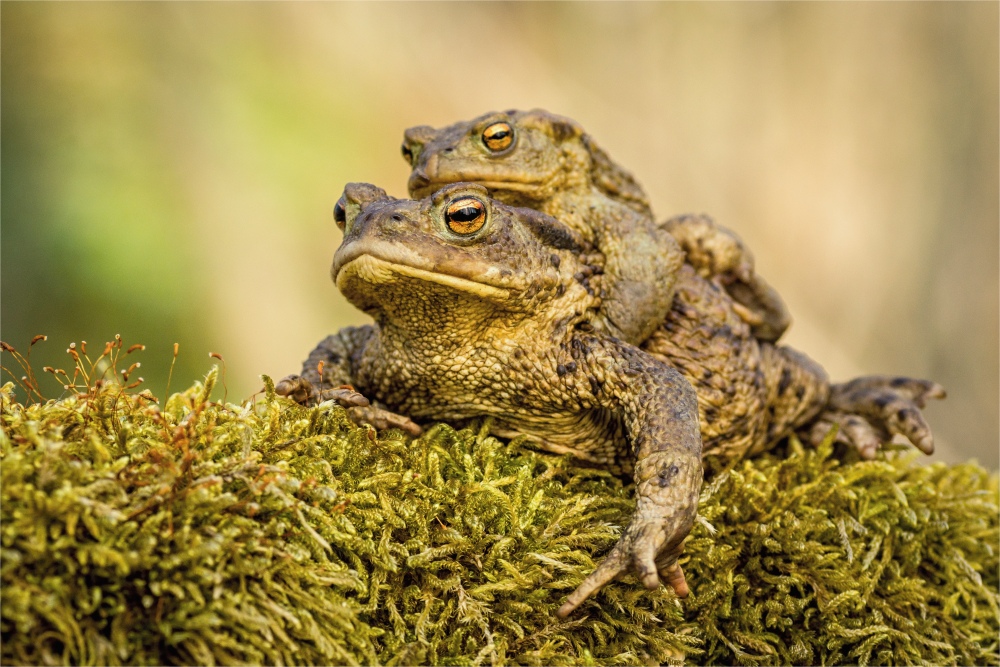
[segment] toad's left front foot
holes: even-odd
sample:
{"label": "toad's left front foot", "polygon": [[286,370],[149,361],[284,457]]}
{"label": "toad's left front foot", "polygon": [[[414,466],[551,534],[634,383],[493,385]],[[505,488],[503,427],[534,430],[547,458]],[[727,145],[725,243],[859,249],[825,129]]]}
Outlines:
{"label": "toad's left front foot", "polygon": [[557,612],[558,617],[565,618],[590,596],[608,583],[631,570],[635,571],[645,586],[651,590],[659,587],[662,578],[680,598],[686,597],[690,591],[683,573],[677,560],[683,550],[683,538],[688,533],[685,529],[681,535],[663,523],[662,519],[652,519],[639,523],[635,520],[628,526],[625,533],[601,563],[575,590]]}
{"label": "toad's left front foot", "polygon": [[682,570],[677,561],[683,550],[683,540],[689,533],[697,512],[699,491],[703,472],[699,460],[693,465],[687,465],[680,459],[656,455],[638,462],[634,474],[637,486],[638,503],[634,517],[609,554],[567,599],[557,612],[558,617],[565,618],[591,595],[615,578],[633,570],[648,589],[656,589],[663,580],[681,598],[688,596],[689,589]]}
{"label": "toad's left front foot", "polygon": [[947,395],[942,386],[932,381],[900,377],[867,376],[832,386],[827,408],[812,426],[809,439],[815,443],[820,442],[834,425],[838,426],[837,441],[856,447],[862,458],[873,459],[881,444],[890,441],[895,434],[902,435],[924,453],[931,454],[934,450],[933,435],[920,410],[929,398],[942,399]]}

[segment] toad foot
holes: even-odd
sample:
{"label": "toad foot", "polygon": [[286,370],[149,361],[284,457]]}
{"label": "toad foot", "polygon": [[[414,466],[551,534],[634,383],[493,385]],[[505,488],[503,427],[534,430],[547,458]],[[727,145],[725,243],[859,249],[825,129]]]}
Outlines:
{"label": "toad foot", "polygon": [[[662,518],[651,518],[641,521],[637,517],[602,562],[568,597],[556,614],[564,619],[589,597],[608,583],[631,570],[635,571],[645,587],[651,590],[658,588],[662,578],[681,599],[689,594],[689,588],[677,559],[683,551],[682,538],[677,539]],[[658,553],[661,549],[670,544],[674,545]]]}
{"label": "toad foot", "polygon": [[390,428],[398,428],[413,436],[419,436],[423,429],[409,418],[371,404],[368,399],[349,385],[320,389],[308,380],[298,375],[288,375],[275,385],[275,393],[288,397],[302,405],[316,405],[331,399],[347,409],[348,417],[357,424],[369,424],[379,430]]}
{"label": "toad foot", "polygon": [[833,426],[838,426],[837,441],[854,446],[863,459],[873,459],[880,446],[897,434],[902,435],[925,454],[934,453],[934,441],[930,428],[920,410],[929,398],[942,399],[947,395],[942,386],[932,381],[900,377],[867,376],[832,386],[827,410],[822,413],[811,429],[809,439],[815,443],[821,442]]}

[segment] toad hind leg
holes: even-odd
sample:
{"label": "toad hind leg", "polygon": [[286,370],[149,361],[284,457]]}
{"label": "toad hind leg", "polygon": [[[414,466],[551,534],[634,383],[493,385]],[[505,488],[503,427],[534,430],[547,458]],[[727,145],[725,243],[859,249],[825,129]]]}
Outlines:
{"label": "toad hind leg", "polygon": [[696,215],[686,214],[673,217],[661,223],[661,227],[669,232],[676,240],[685,254],[685,259],[705,279],[720,277],[726,282],[738,281],[749,282],[754,274],[754,257],[737,234],[717,224],[708,215]]}
{"label": "toad hind leg", "polygon": [[774,342],[780,338],[791,323],[790,313],[777,291],[755,272],[753,255],[738,235],[723,226],[717,225],[711,217],[704,215],[679,215],[665,221],[660,225],[675,238],[684,252],[686,261],[695,269],[702,278],[721,284],[738,305],[737,312],[751,327],[754,337],[761,341]]}
{"label": "toad hind leg", "polygon": [[[618,576],[633,569],[647,588],[658,588],[662,577],[678,596],[687,596],[688,587],[677,560],[682,551],[684,540],[694,521],[703,474],[697,400],[694,389],[674,368],[631,346],[592,340],[578,349],[589,349],[589,358],[583,362],[591,375],[591,386],[600,387],[594,398],[604,407],[621,410],[627,435],[636,460],[633,474],[637,500],[635,513],[619,540],[599,566],[577,588],[557,612],[560,617],[566,617],[593,593]],[[628,378],[625,383],[613,378]]]}
{"label": "toad hind leg", "polygon": [[750,325],[754,337],[761,341],[772,343],[780,339],[791,323],[791,316],[783,300],[775,289],[758,274],[754,274],[749,281],[735,281],[725,285],[725,289],[733,298],[735,303],[749,310],[750,316],[744,318]]}
{"label": "toad hind leg", "polygon": [[845,383],[833,385],[827,407],[810,430],[809,439],[815,443],[823,439],[834,425],[840,427],[836,439],[857,448],[862,458],[872,459],[881,444],[888,441],[896,434],[902,435],[924,453],[931,454],[934,450],[933,435],[920,410],[929,398],[942,399],[947,395],[942,386],[932,381],[900,377],[866,376]]}

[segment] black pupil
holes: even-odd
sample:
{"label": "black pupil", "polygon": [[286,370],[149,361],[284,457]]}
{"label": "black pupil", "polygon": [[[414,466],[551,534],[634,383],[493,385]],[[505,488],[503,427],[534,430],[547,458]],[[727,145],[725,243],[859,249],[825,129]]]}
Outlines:
{"label": "black pupil", "polygon": [[509,130],[503,129],[497,129],[490,132],[488,138],[491,141],[501,141],[505,139],[509,134]]}
{"label": "black pupil", "polygon": [[457,222],[470,222],[478,218],[481,213],[481,209],[479,207],[472,205],[468,205],[451,212],[451,218]]}
{"label": "black pupil", "polygon": [[410,160],[412,157],[412,151],[406,144],[402,144],[402,153],[405,159]]}
{"label": "black pupil", "polygon": [[345,209],[343,204],[340,200],[335,204],[334,211],[334,215],[335,221],[341,222],[345,222]]}

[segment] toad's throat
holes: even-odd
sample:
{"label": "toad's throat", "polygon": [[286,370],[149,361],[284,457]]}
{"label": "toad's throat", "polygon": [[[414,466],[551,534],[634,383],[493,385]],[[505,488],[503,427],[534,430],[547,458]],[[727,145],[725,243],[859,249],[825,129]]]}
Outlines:
{"label": "toad's throat", "polygon": [[412,278],[425,282],[434,283],[483,298],[494,300],[507,300],[510,296],[509,290],[468,279],[427,270],[378,258],[370,254],[361,254],[340,267],[336,277],[336,284],[343,292],[346,280],[353,276],[374,284],[384,284],[394,282],[401,276]]}

